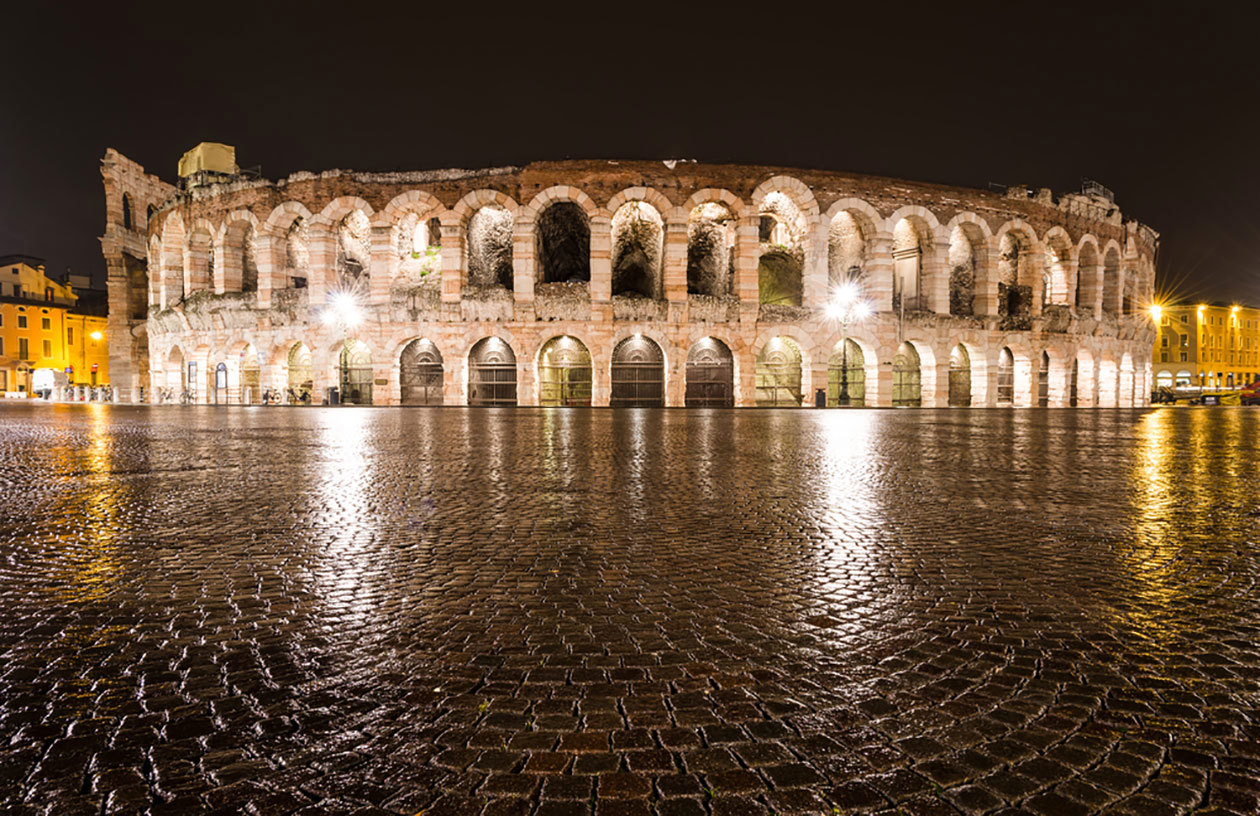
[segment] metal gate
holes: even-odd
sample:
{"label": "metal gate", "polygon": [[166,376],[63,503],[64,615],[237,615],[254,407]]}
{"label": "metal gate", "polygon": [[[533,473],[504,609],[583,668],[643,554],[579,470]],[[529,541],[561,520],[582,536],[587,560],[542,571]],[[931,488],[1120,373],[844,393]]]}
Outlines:
{"label": "metal gate", "polygon": [[443,364],[441,354],[433,343],[427,340],[414,340],[403,350],[400,361],[400,391],[401,403],[405,405],[443,405]]}
{"label": "metal gate", "polygon": [[725,344],[713,338],[706,338],[696,343],[690,350],[686,364],[685,391],[685,406],[690,407],[734,407],[733,370],[733,357]]}
{"label": "metal gate", "polygon": [[864,356],[859,346],[852,340],[846,340],[842,350],[832,352],[829,359],[828,374],[827,405],[831,407],[840,406],[842,387],[847,389],[848,399],[847,405],[851,407],[864,407],[865,371]]}
{"label": "metal gate", "polygon": [[474,345],[469,355],[469,406],[515,406],[517,402],[516,360],[511,347],[504,341],[496,337],[483,339]]}
{"label": "metal gate", "polygon": [[340,400],[342,404],[372,405],[373,373],[370,353],[366,345],[361,341],[350,339],[345,342],[340,357]]}
{"label": "metal gate", "polygon": [[1009,405],[1013,403],[1014,383],[1013,356],[1009,349],[1003,348],[1000,353],[998,368],[996,401],[1000,405]]}
{"label": "metal gate", "polygon": [[243,404],[256,403],[261,402],[261,387],[260,366],[256,352],[252,346],[243,351],[241,366],[241,390],[240,399]]}
{"label": "metal gate", "polygon": [[310,350],[301,343],[297,343],[291,349],[288,356],[288,392],[285,397],[290,404],[310,403],[313,387],[313,375],[312,356]]}
{"label": "metal gate", "polygon": [[611,390],[610,407],[659,407],[664,405],[664,358],[660,347],[651,339],[639,334],[619,341],[613,352],[611,364]]}
{"label": "metal gate", "polygon": [[799,407],[802,399],[801,389],[802,385],[801,354],[795,342],[787,337],[776,337],[769,341],[758,356],[756,366],[756,405],[764,407]]}
{"label": "metal gate", "polygon": [[558,406],[567,407],[590,406],[592,401],[592,366],[589,352],[581,341],[568,335],[550,339],[543,347],[539,359],[539,405],[544,406]]}
{"label": "metal gate", "polygon": [[949,405],[957,407],[969,407],[971,403],[971,376],[969,355],[965,348],[960,344],[951,352],[949,375]]}
{"label": "metal gate", "polygon": [[904,342],[898,349],[893,361],[892,406],[897,407],[919,407],[921,403],[921,376],[919,355],[912,345]]}

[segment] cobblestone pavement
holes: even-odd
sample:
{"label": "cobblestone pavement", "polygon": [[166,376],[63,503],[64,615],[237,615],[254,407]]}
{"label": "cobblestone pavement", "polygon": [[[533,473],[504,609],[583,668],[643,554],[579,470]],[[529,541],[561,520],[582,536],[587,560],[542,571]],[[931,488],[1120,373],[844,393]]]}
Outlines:
{"label": "cobblestone pavement", "polygon": [[1260,411],[1232,408],[1140,411],[625,411],[131,408],[3,405],[0,416],[0,814],[478,814],[718,816],[767,813],[1044,814],[1248,814],[1260,811],[1260,650],[1257,457]]}

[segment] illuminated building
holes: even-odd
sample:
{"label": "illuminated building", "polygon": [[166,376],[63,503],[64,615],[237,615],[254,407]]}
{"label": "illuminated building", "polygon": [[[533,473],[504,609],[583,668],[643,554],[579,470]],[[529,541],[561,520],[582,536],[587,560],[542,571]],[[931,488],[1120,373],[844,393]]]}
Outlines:
{"label": "illuminated building", "polygon": [[1210,388],[1233,388],[1245,386],[1260,377],[1260,309],[1216,302],[1209,304],[1187,304],[1161,307],[1158,317],[1158,329],[1152,356],[1155,387],[1191,386]]}

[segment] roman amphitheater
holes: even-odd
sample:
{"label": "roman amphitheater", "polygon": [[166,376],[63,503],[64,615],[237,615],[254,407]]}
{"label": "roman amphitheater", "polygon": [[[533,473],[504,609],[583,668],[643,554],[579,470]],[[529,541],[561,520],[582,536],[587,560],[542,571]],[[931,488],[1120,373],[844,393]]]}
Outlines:
{"label": "roman amphitheater", "polygon": [[382,405],[804,406],[843,404],[873,406],[1128,406],[1148,403],[1153,329],[1145,309],[1152,299],[1158,233],[1121,215],[1108,191],[1094,184],[1070,195],[1019,187],[978,190],[833,172],[673,161],[563,161],[475,170],[297,173],[276,182],[238,172],[194,174],[169,185],[112,149],[102,160],[107,218],[102,244],[109,275],[111,373],[120,401],[228,403],[327,401]]}

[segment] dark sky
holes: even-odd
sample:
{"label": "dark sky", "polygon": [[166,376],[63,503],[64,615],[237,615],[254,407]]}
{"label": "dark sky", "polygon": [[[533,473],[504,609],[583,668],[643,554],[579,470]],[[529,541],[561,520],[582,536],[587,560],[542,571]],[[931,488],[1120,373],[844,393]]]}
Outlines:
{"label": "dark sky", "polygon": [[19,251],[104,277],[98,239],[104,220],[98,163],[110,145],[173,182],[180,153],[202,140],[234,143],[241,166],[259,165],[270,179],[298,170],[475,167],[552,158],[689,158],[836,169],[979,187],[991,181],[1073,191],[1086,176],[1113,188],[1123,212],[1161,231],[1160,283],[1187,298],[1260,302],[1260,214],[1255,205],[1260,170],[1260,47],[1244,3],[935,3],[931,12],[909,3],[741,4],[519,2],[511,14],[485,2],[295,4],[260,0],[251,4],[119,3],[20,7],[6,10],[5,75],[0,82],[0,254]]}

